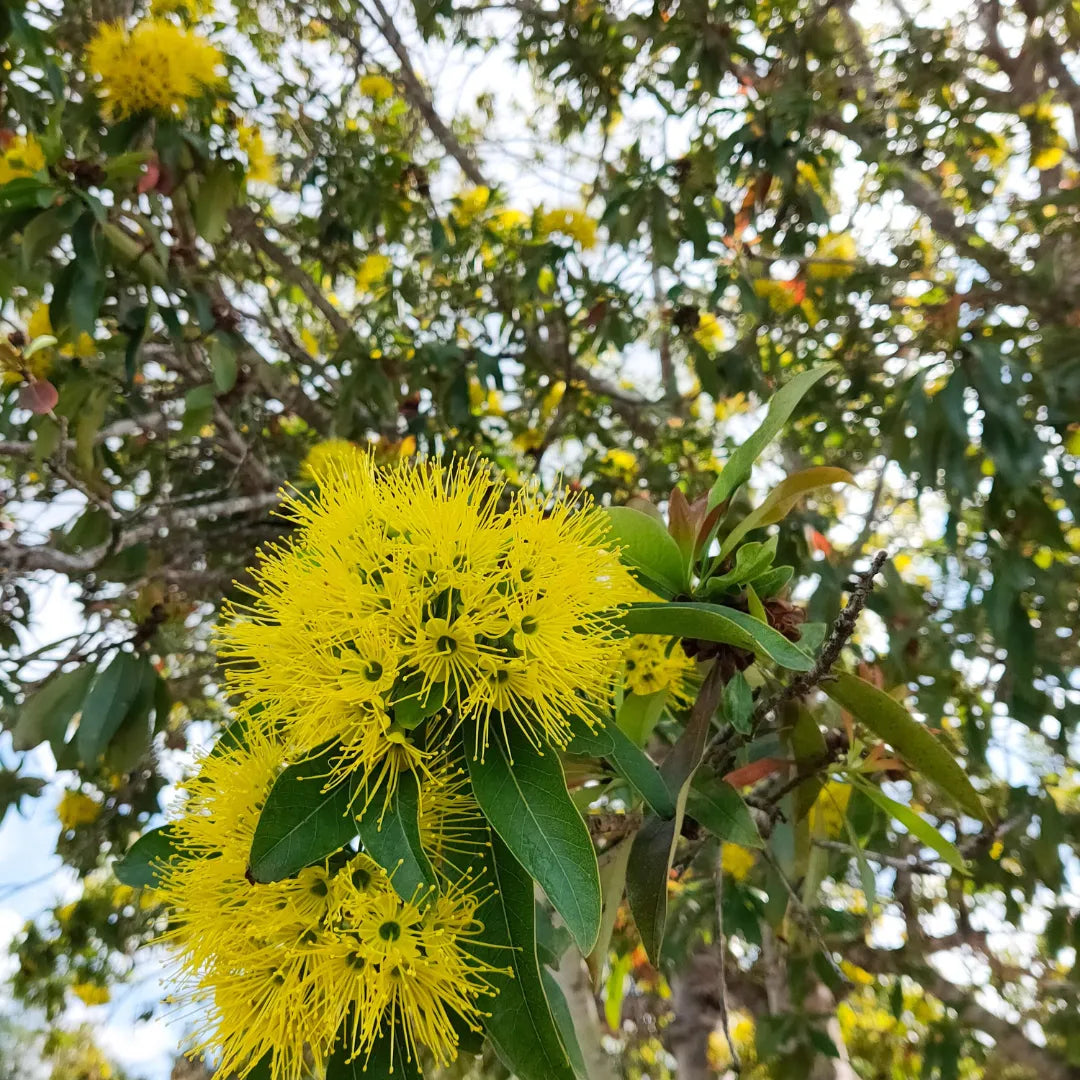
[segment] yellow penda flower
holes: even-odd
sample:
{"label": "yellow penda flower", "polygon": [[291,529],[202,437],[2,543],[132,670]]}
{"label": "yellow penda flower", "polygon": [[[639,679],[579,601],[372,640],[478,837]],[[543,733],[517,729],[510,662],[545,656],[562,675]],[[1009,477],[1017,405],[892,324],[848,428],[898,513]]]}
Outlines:
{"label": "yellow penda flower", "polygon": [[704,312],[700,314],[698,325],[693,332],[693,339],[705,349],[710,352],[714,352],[718,350],[724,339],[725,333],[723,325],[717,317],[710,312]]}
{"label": "yellow penda flower", "polygon": [[637,467],[637,457],[630,451],[619,448],[611,448],[606,451],[603,460],[604,464],[609,465],[615,470],[627,474],[633,474]]}
{"label": "yellow penda flower", "polygon": [[583,249],[592,249],[596,244],[597,222],[582,211],[569,208],[559,208],[542,214],[539,223],[540,234],[545,237],[554,233],[559,233],[572,239]]}
{"label": "yellow penda flower", "polygon": [[[497,730],[519,729],[535,746],[565,746],[572,735],[572,719],[595,724],[609,707],[622,648],[614,621],[620,606],[635,598],[635,584],[608,543],[605,516],[583,497],[546,496],[534,484],[512,493],[476,459],[411,461],[380,469],[369,457],[316,472],[316,491],[287,496],[283,512],[294,524],[288,540],[262,553],[248,604],[227,605],[218,640],[230,690],[277,725],[291,755],[307,753],[333,739],[343,747],[331,767],[336,778],[356,773],[370,800],[378,776],[387,779],[386,798],[402,768],[417,769],[462,725],[466,747],[482,755],[493,724]],[[431,728],[414,729],[419,709],[433,717]]]}
{"label": "yellow penda flower", "polygon": [[724,843],[721,855],[722,872],[737,881],[744,881],[753,868],[756,861],[756,855],[751,851],[735,843]]}
{"label": "yellow penda flower", "polygon": [[71,830],[96,821],[101,812],[101,804],[91,797],[77,790],[66,790],[59,801],[57,808],[57,816],[63,831]]}
{"label": "yellow penda flower", "polygon": [[384,102],[394,95],[394,87],[392,82],[384,76],[376,74],[370,74],[362,77],[359,82],[359,89],[361,94],[377,102]]}
{"label": "yellow penda flower", "polygon": [[817,836],[837,837],[843,829],[848,805],[852,791],[852,785],[836,781],[829,781],[821,789],[809,813],[809,825],[811,833]]}
{"label": "yellow penda flower", "polygon": [[633,693],[642,696],[663,691],[676,701],[687,702],[692,698],[687,682],[695,672],[696,666],[693,660],[685,654],[677,640],[655,635],[634,635],[623,648],[624,682],[627,689]]}
{"label": "yellow penda flower", "polygon": [[358,268],[355,279],[358,287],[366,290],[383,281],[391,269],[391,259],[387,256],[379,254],[372,254],[365,257]]}
{"label": "yellow penda flower", "polygon": [[493,232],[505,238],[528,227],[530,219],[526,213],[520,210],[512,208],[496,211],[487,221],[487,226]]}
{"label": "yellow penda flower", "polygon": [[[42,336],[54,336],[48,304],[42,301],[36,306],[27,323],[27,335],[31,342]],[[74,342],[68,342],[58,347],[62,356],[86,359],[95,356],[99,350],[94,338],[83,331]],[[37,353],[31,359],[36,359]]]}
{"label": "yellow penda flower", "polygon": [[818,280],[831,279],[843,279],[849,277],[855,270],[854,266],[845,264],[854,262],[857,255],[857,249],[854,238],[848,233],[828,233],[820,240],[814,253],[814,260],[807,266],[807,273],[810,278]]}
{"label": "yellow penda flower", "polygon": [[12,180],[23,177],[28,177],[45,168],[46,163],[41,146],[32,134],[24,136],[14,136],[5,144],[0,143],[0,185],[6,184]]}
{"label": "yellow penda flower", "polygon": [[110,1002],[110,993],[107,987],[85,982],[72,984],[71,990],[85,1005],[92,1006],[104,1004]]}
{"label": "yellow penda flower", "polygon": [[349,468],[364,458],[364,452],[356,443],[343,439],[328,439],[314,445],[308,452],[301,466],[300,474],[303,479],[313,481],[324,474]]}
{"label": "yellow penda flower", "polygon": [[269,184],[277,183],[278,175],[274,155],[267,149],[262,131],[253,125],[242,124],[237,127],[238,146],[247,158],[246,180],[250,182]]}
{"label": "yellow penda flower", "polygon": [[421,798],[421,838],[441,875],[438,893],[404,899],[395,892],[387,874],[363,852],[309,867],[272,884],[254,881],[247,864],[260,811],[282,763],[282,746],[249,716],[244,745],[219,746],[203,759],[200,769],[184,786],[184,800],[171,819],[178,854],[160,869],[159,899],[169,908],[169,927],[163,938],[175,957],[175,999],[202,1017],[202,1029],[187,1051],[194,1056],[212,1052],[218,1062],[217,1077],[245,1076],[268,1054],[271,1080],[297,1080],[321,1072],[339,1041],[362,1068],[378,1036],[396,1025],[413,1061],[422,1044],[442,1066],[455,1060],[458,1042],[452,1012],[470,1028],[479,1029],[479,1002],[494,992],[488,977],[497,971],[476,957],[470,943],[482,928],[475,914],[486,893],[469,874],[452,873],[452,864],[439,861],[440,843],[451,847],[463,814],[476,821],[477,807],[452,780],[453,770],[436,769]]}
{"label": "yellow penda flower", "polygon": [[87,47],[88,69],[100,80],[108,113],[121,118],[147,112],[168,115],[183,112],[189,102],[219,84],[222,56],[219,50],[197,32],[177,25],[165,18],[153,17],[138,22],[129,32],[120,22],[101,25]]}

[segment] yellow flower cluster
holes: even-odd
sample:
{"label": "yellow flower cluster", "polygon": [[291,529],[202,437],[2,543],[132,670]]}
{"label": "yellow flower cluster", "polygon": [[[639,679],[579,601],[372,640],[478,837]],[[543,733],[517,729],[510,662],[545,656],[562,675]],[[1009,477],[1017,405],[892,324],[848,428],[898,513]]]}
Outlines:
{"label": "yellow flower cluster", "polygon": [[[461,726],[466,747],[479,756],[488,744],[490,728],[519,727],[534,745],[567,745],[573,716],[594,724],[608,706],[623,647],[615,635],[615,610],[634,598],[637,587],[606,542],[606,518],[581,499],[548,499],[534,486],[512,493],[476,461],[418,462],[380,470],[368,456],[317,471],[315,492],[287,497],[283,513],[294,522],[290,540],[263,553],[249,604],[228,607],[218,639],[230,689],[279,728],[290,755],[306,754],[334,739],[341,745],[332,776],[358,775],[368,799],[384,781],[388,799],[402,770],[427,770],[427,759]],[[422,746],[415,725],[429,715]]]}
{"label": "yellow flower cluster", "polygon": [[539,221],[539,231],[541,235],[547,236],[553,233],[559,233],[570,238],[582,248],[587,250],[595,247],[597,230],[597,221],[580,210],[569,208],[558,208],[541,214]]}
{"label": "yellow flower cluster", "polygon": [[40,145],[32,134],[12,137],[2,148],[0,155],[0,186],[15,179],[29,176],[45,167],[45,158]]}
{"label": "yellow flower cluster", "polygon": [[239,148],[247,158],[246,180],[251,183],[274,184],[278,177],[274,155],[267,149],[262,131],[258,127],[243,123],[237,129],[237,139]]}
{"label": "yellow flower cluster", "polygon": [[188,103],[219,83],[222,56],[218,49],[197,32],[177,25],[165,18],[153,17],[142,20],[129,31],[119,22],[101,26],[87,47],[88,66],[91,73],[100,79],[108,111],[119,118],[149,111],[164,115],[182,112]]}
{"label": "yellow flower cluster", "polygon": [[362,77],[359,81],[359,87],[360,93],[376,102],[384,102],[393,96],[394,90],[392,82],[384,76],[376,74],[369,74]]}
{"label": "yellow flower cluster", "polygon": [[455,837],[456,823],[477,811],[444,769],[421,791],[420,838],[441,879],[437,893],[401,898],[385,872],[366,855],[345,850],[340,856],[273,884],[256,883],[247,866],[259,813],[282,763],[282,747],[250,717],[244,739],[206,755],[196,776],[186,783],[182,808],[172,822],[177,852],[162,870],[159,894],[171,910],[166,938],[176,958],[179,997],[205,1016],[205,1028],[190,1053],[219,1053],[217,1076],[245,1076],[268,1055],[273,1080],[294,1080],[321,1073],[330,1054],[341,1051],[363,1069],[375,1043],[393,1032],[413,1062],[422,1044],[441,1066],[453,1061],[457,1053],[456,1020],[478,1031],[480,998],[493,992],[488,977],[496,971],[479,959],[469,945],[482,928],[475,915],[484,893],[467,871],[459,873],[443,854]]}
{"label": "yellow flower cluster", "polygon": [[57,814],[61,827],[65,831],[77,828],[95,822],[101,813],[101,804],[91,797],[77,790],[65,790],[57,806]]}
{"label": "yellow flower cluster", "polygon": [[110,992],[106,986],[85,982],[81,982],[72,985],[71,990],[86,1006],[95,1006],[110,1002]]}
{"label": "yellow flower cluster", "polygon": [[814,253],[814,259],[819,261],[810,262],[807,272],[809,277],[817,280],[830,279],[844,279],[854,274],[855,266],[846,264],[853,263],[857,256],[857,249],[854,238],[848,233],[829,233],[822,238]]}
{"label": "yellow flower cluster", "polygon": [[698,324],[693,333],[694,340],[710,353],[718,350],[724,339],[725,333],[723,325],[717,317],[710,312],[705,312],[700,315]]}
{"label": "yellow flower cluster", "polygon": [[491,191],[487,186],[477,186],[461,193],[456,198],[456,207],[454,211],[454,216],[457,222],[463,225],[469,224],[476,220],[486,209],[490,200]]}
{"label": "yellow flower cluster", "polygon": [[684,653],[677,640],[654,635],[634,635],[623,648],[624,680],[626,688],[635,694],[643,696],[662,691],[677,701],[689,701],[691,697],[688,682],[695,670],[695,662]]}

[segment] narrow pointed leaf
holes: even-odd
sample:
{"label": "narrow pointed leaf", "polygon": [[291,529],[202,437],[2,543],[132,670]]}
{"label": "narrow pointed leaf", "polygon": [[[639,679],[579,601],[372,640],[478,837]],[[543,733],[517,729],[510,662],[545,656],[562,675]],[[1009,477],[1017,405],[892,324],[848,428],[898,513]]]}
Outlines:
{"label": "narrow pointed leaf", "polygon": [[683,556],[678,544],[660,521],[629,507],[612,507],[605,511],[611,524],[608,541],[621,547],[621,560],[648,582],[655,583],[674,596],[685,588],[688,562]]}
{"label": "narrow pointed leaf", "polygon": [[411,771],[401,773],[389,803],[384,810],[383,790],[377,791],[356,823],[364,849],[390,876],[395,889],[403,899],[412,900],[425,894],[436,885],[436,877],[421,842],[419,827],[419,788],[416,776]]}
{"label": "narrow pointed leaf", "polygon": [[55,747],[62,742],[72,717],[79,711],[94,675],[94,666],[87,664],[68,672],[63,672],[54,676],[31,695],[21,706],[13,734],[13,749],[17,751],[30,750],[46,739]]}
{"label": "narrow pointed leaf", "polygon": [[141,691],[145,671],[153,672],[148,658],[120,651],[110,663],[95,679],[83,702],[76,743],[82,761],[89,766],[94,764],[124,720]]}
{"label": "narrow pointed leaf", "polygon": [[748,807],[736,790],[720,778],[702,769],[696,774],[687,798],[687,813],[718,838],[749,848],[763,848],[764,844]]}
{"label": "narrow pointed leaf", "polygon": [[776,630],[745,613],[725,606],[691,602],[648,603],[632,604],[620,615],[619,622],[629,633],[648,633],[721,642],[762,654],[781,666],[794,671],[809,671],[813,665],[812,659]]}
{"label": "narrow pointed leaf", "polygon": [[860,788],[868,798],[904,827],[912,835],[926,846],[937,852],[945,862],[961,873],[968,874],[967,865],[960,851],[933,826],[911,808],[890,798],[872,784],[861,784]]}
{"label": "narrow pointed leaf", "polygon": [[120,882],[133,888],[158,886],[161,869],[172,857],[184,853],[177,843],[175,829],[171,824],[144,833],[129,850],[125,856],[113,864],[113,872]]}
{"label": "narrow pointed leaf", "polygon": [[978,795],[964,771],[950,752],[926,727],[915,720],[904,706],[869,682],[849,673],[840,673],[822,686],[825,692],[867,728],[894,748],[897,754],[946,795],[963,811],[981,820],[986,820],[986,812]]}
{"label": "narrow pointed leaf", "polygon": [[348,783],[339,783],[324,791],[330,769],[330,762],[339,751],[336,744],[317,756],[291,766],[278,776],[265,803],[256,826],[250,854],[250,870],[255,881],[265,883],[283,879],[339,850],[357,835],[357,822],[351,807],[354,793]]}
{"label": "narrow pointed leaf", "polygon": [[594,848],[587,829],[568,792],[558,755],[549,747],[540,755],[519,730],[511,728],[504,743],[500,737],[492,737],[483,759],[467,758],[475,797],[493,829],[542,888],[585,954],[590,951],[598,935],[601,912],[600,884]]}
{"label": "narrow pointed leaf", "polygon": [[822,378],[836,369],[836,364],[826,363],[793,377],[770,399],[767,414],[762,424],[733,454],[721,472],[709,493],[708,506],[710,510],[727,500],[735,490],[750,477],[753,464],[761,453],[777,436],[805,394]]}

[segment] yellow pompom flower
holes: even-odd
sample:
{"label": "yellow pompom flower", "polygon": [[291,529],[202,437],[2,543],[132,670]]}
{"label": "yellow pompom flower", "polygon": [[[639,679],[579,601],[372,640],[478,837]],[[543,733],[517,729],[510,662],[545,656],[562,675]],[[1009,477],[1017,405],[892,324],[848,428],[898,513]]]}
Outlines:
{"label": "yellow pompom flower", "polygon": [[330,472],[343,470],[364,459],[364,451],[355,443],[345,439],[329,439],[318,443],[311,447],[301,465],[300,474],[303,479],[313,481],[319,476]]}
{"label": "yellow pompom flower", "polygon": [[709,352],[714,352],[718,350],[724,339],[725,333],[723,325],[717,317],[710,312],[704,312],[700,314],[698,325],[693,332],[693,337],[696,342]]}
{"label": "yellow pompom flower", "polygon": [[624,680],[626,688],[635,694],[645,696],[664,690],[674,701],[688,702],[692,696],[688,684],[695,671],[696,666],[693,660],[685,654],[677,640],[655,635],[635,635],[629,639],[623,650]]}
{"label": "yellow pompom flower", "polygon": [[163,18],[148,18],[138,23],[129,31],[119,22],[101,26],[86,48],[90,73],[99,77],[109,113],[119,118],[149,111],[165,115],[183,112],[189,102],[220,82],[221,52],[201,35]]}
{"label": "yellow pompom flower", "polygon": [[295,525],[288,541],[263,552],[247,605],[227,605],[218,643],[230,690],[277,722],[291,754],[305,754],[333,739],[342,745],[334,776],[358,770],[371,789],[373,775],[388,777],[387,796],[402,768],[417,769],[438,744],[431,729],[423,754],[414,743],[416,712],[435,716],[443,743],[464,723],[466,745],[482,754],[491,726],[520,728],[534,745],[567,745],[573,716],[594,724],[608,707],[621,650],[614,623],[616,610],[635,597],[635,584],[607,544],[607,519],[585,499],[550,499],[533,486],[511,494],[475,460],[413,462],[379,470],[369,458],[318,473],[316,492],[286,497],[284,512]]}
{"label": "yellow pompom flower", "polygon": [[110,1002],[110,993],[107,987],[86,982],[72,984],[71,991],[87,1006],[101,1005]]}
{"label": "yellow pompom flower", "polygon": [[12,137],[0,154],[0,185],[6,184],[12,180],[23,177],[27,177],[45,168],[46,163],[41,146],[32,134]]}
{"label": "yellow pompom flower", "polygon": [[[444,1065],[456,1058],[458,1036],[450,1020],[451,1009],[471,1027],[479,1029],[478,1001],[493,991],[486,977],[495,970],[475,958],[468,942],[483,929],[474,916],[483,896],[471,878],[442,875],[438,895],[402,899],[393,889],[388,875],[363,852],[309,867],[290,878],[266,884],[253,881],[247,864],[259,813],[282,763],[282,747],[249,717],[244,745],[220,746],[204,758],[197,774],[184,785],[184,801],[171,822],[177,851],[159,870],[158,898],[167,905],[171,918],[164,939],[176,958],[177,1000],[190,1005],[203,1021],[188,1053],[212,1052],[219,1058],[217,1076],[245,1076],[269,1053],[271,1080],[299,1080],[313,1069],[317,1076],[340,1042],[349,1056],[365,1060],[377,1038],[393,1028],[413,1059],[422,1044]],[[460,790],[439,791],[436,779],[420,817],[424,844],[446,828],[439,815],[477,812]]]}
{"label": "yellow pompom flower", "polygon": [[539,223],[539,232],[545,237],[555,232],[569,237],[585,250],[593,248],[596,242],[597,222],[582,211],[569,208],[560,208],[542,213]]}
{"label": "yellow pompom flower", "polygon": [[59,801],[57,808],[57,814],[62,830],[71,830],[96,821],[101,812],[101,804],[91,797],[77,790],[66,790]]}
{"label": "yellow pompom flower", "polygon": [[814,260],[825,260],[811,262],[807,268],[807,273],[810,278],[819,280],[830,279],[844,279],[854,274],[854,266],[845,264],[852,263],[857,257],[857,248],[854,238],[848,233],[828,233],[820,240],[814,253]]}
{"label": "yellow pompom flower", "polygon": [[383,102],[392,97],[394,93],[393,83],[384,76],[376,74],[370,74],[362,77],[359,82],[359,89],[361,94],[377,102]]}
{"label": "yellow pompom flower", "polygon": [[[27,335],[31,342],[42,336],[54,336],[48,304],[42,301],[36,306],[27,323]],[[95,356],[99,350],[94,338],[83,331],[74,342],[69,342],[60,346],[59,350],[62,356],[85,359]]]}
{"label": "yellow pompom flower", "polygon": [[486,224],[491,231],[505,238],[523,230],[528,226],[530,220],[528,215],[523,211],[512,208],[507,208],[496,212],[489,218]]}

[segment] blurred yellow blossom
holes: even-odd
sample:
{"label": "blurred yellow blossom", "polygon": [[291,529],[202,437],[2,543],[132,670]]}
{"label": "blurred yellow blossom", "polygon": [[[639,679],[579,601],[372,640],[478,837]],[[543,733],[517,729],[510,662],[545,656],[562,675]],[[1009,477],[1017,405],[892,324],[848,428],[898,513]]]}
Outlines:
{"label": "blurred yellow blossom", "polygon": [[318,443],[311,447],[301,465],[300,474],[303,479],[317,481],[330,471],[338,472],[355,467],[363,460],[364,452],[357,444],[345,439],[329,439]]}
{"label": "blurred yellow blossom", "polygon": [[[51,321],[48,304],[41,302],[36,306],[27,323],[27,335],[31,341],[44,336],[55,336]],[[60,355],[87,359],[97,354],[98,347],[93,337],[83,331],[74,343],[67,343],[59,347]]]}
{"label": "blurred yellow blossom", "polygon": [[121,22],[100,25],[87,47],[87,59],[90,72],[100,80],[109,113],[120,118],[150,111],[164,115],[184,111],[187,102],[219,84],[222,56],[218,49],[201,35],[163,18],[147,18],[136,24],[129,32]]}
{"label": "blurred yellow blossom", "polygon": [[848,233],[827,233],[819,242],[813,256],[814,260],[826,260],[822,262],[815,261],[810,263],[806,271],[810,278],[819,280],[830,279],[842,279],[850,276],[856,268],[843,264],[852,262],[856,259],[857,250],[854,238]]}
{"label": "blurred yellow blossom", "polygon": [[45,158],[39,143],[31,133],[25,136],[14,136],[6,144],[0,143],[2,150],[0,154],[0,186],[17,178],[29,176],[45,167]]}
{"label": "blurred yellow blossom", "polygon": [[737,844],[731,843],[723,843],[721,862],[723,873],[731,877],[736,881],[742,881],[749,875],[757,859],[753,852]]}
{"label": "blurred yellow blossom", "polygon": [[109,1002],[110,994],[107,987],[91,983],[81,982],[74,984],[71,988],[73,993],[88,1006],[102,1005]]}
{"label": "blurred yellow blossom", "polygon": [[359,89],[362,94],[377,102],[384,102],[394,95],[393,83],[387,78],[378,74],[369,74],[362,77],[359,82]]}
{"label": "blurred yellow blossom", "polygon": [[616,470],[628,474],[633,474],[637,467],[637,457],[630,451],[619,448],[611,448],[606,451],[603,460],[604,464],[612,466]]}
{"label": "blurred yellow blossom", "polygon": [[705,349],[710,352],[715,352],[723,341],[725,334],[723,326],[714,314],[708,312],[704,312],[700,315],[698,324],[693,333],[694,340]]}
{"label": "blurred yellow blossom", "polygon": [[843,828],[848,804],[852,793],[852,785],[830,780],[822,788],[810,811],[809,818],[809,828],[814,835],[836,837]]}
{"label": "blurred yellow blossom", "polygon": [[457,221],[464,225],[472,223],[486,208],[490,199],[490,189],[485,186],[478,186],[456,195],[456,208],[453,215]]}
{"label": "blurred yellow blossom", "polygon": [[381,254],[370,254],[364,258],[357,271],[355,280],[358,287],[362,289],[368,289],[385,279],[391,267],[391,261],[389,257]]}
{"label": "blurred yellow blossom", "polygon": [[67,831],[93,822],[99,817],[101,810],[101,804],[89,796],[77,790],[70,789],[65,791],[57,806],[57,816],[63,830]]}
{"label": "blurred yellow blossom", "polygon": [[[688,702],[691,697],[688,681],[696,669],[695,662],[685,653],[677,640],[656,635],[633,635],[623,650],[624,677],[626,689],[643,697],[663,690],[677,701]],[[656,599],[649,594],[648,599]]]}
{"label": "blurred yellow blossom", "polygon": [[874,975],[850,961],[845,959],[840,962],[840,968],[843,973],[853,984],[857,985],[866,986],[873,985],[875,981]]}
{"label": "blurred yellow blossom", "polygon": [[543,213],[540,218],[539,229],[542,236],[547,236],[553,233],[559,233],[572,239],[582,248],[587,250],[593,248],[596,242],[597,222],[583,211],[569,208],[559,208]]}
{"label": "blurred yellow blossom", "polygon": [[272,184],[277,181],[277,170],[274,155],[267,150],[263,134],[259,128],[248,124],[242,124],[237,128],[238,146],[247,158],[246,180],[250,182]]}
{"label": "blurred yellow blossom", "polygon": [[508,208],[496,212],[488,220],[488,227],[495,233],[505,235],[522,229],[529,224],[529,216],[519,209]]}

